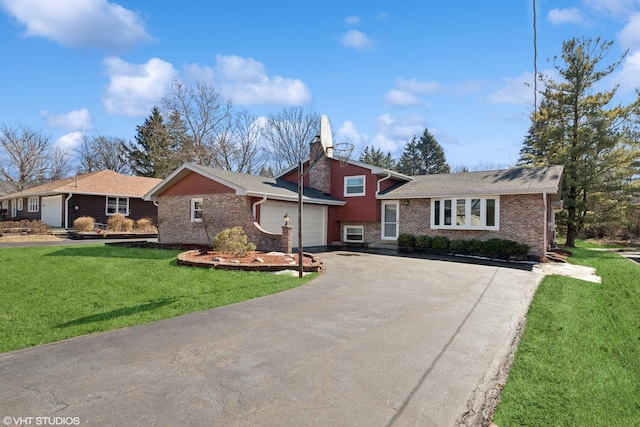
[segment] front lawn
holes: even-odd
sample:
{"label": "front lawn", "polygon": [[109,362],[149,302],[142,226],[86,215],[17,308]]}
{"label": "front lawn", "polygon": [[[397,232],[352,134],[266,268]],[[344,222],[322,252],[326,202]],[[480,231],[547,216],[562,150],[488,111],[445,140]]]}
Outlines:
{"label": "front lawn", "polygon": [[529,310],[526,328],[515,356],[514,362],[493,420],[499,427],[520,426],[637,426],[640,418],[640,266],[614,253],[589,250],[584,248],[571,249],[570,262],[593,267],[602,278],[602,285],[559,276],[548,276],[541,283]]}
{"label": "front lawn", "polygon": [[225,305],[293,288],[317,276],[311,275],[301,278],[263,273],[238,272],[176,266],[176,258],[179,251],[148,249],[132,249],[113,246],[91,245],[92,246],[37,247],[0,250],[0,353],[90,333],[115,329],[172,317],[187,313]]}

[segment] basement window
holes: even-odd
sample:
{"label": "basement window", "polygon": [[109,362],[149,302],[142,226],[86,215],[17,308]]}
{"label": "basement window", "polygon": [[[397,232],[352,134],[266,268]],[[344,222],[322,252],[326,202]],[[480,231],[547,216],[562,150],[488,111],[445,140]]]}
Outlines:
{"label": "basement window", "polygon": [[346,225],[343,231],[344,242],[360,243],[364,241],[364,226],[352,226]]}

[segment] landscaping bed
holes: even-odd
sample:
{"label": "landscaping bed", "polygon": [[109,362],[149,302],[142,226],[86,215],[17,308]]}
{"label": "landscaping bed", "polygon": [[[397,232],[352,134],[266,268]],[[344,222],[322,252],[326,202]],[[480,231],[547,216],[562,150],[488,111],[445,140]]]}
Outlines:
{"label": "landscaping bed", "polygon": [[[280,252],[270,252],[252,251],[242,255],[233,255],[230,253],[199,250],[192,250],[181,253],[178,257],[177,264],[182,265],[208,268],[229,269],[247,271],[256,271],[267,272],[272,271],[295,270],[299,269],[299,259],[297,254],[287,254]],[[318,272],[322,271],[323,265],[319,257],[308,253],[303,253],[303,272]]]}

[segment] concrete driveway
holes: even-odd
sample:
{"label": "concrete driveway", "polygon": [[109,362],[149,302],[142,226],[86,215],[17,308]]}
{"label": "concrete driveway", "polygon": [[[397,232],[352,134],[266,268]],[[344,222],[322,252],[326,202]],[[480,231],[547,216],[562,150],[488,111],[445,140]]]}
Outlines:
{"label": "concrete driveway", "polygon": [[542,274],[507,268],[351,252],[321,252],[327,270],[316,280],[296,289],[242,303],[131,328],[74,339],[0,355],[0,413],[4,425],[20,424],[28,417],[58,417],[85,425],[105,426],[190,425],[239,426],[428,426],[479,425],[485,395],[495,392],[501,368]]}

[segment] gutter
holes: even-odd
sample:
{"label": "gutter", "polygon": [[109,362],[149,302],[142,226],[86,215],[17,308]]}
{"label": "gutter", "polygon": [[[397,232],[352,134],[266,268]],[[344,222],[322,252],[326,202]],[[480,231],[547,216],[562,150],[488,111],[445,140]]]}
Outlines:
{"label": "gutter", "polygon": [[544,247],[543,246],[544,256],[541,257],[543,260],[546,259],[547,249],[547,236],[549,231],[548,214],[547,191],[546,193],[546,189],[542,194],[543,195],[544,207],[544,237],[543,241]]}

